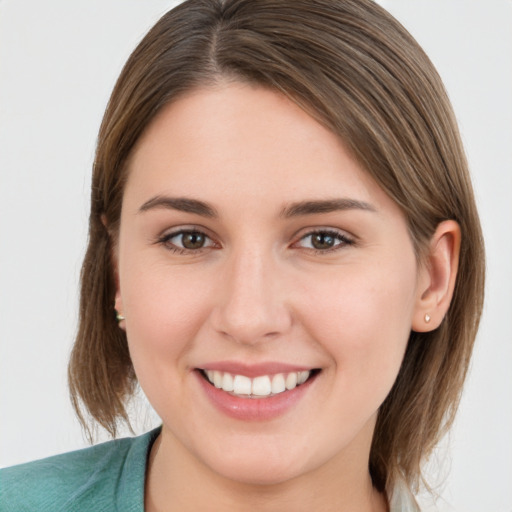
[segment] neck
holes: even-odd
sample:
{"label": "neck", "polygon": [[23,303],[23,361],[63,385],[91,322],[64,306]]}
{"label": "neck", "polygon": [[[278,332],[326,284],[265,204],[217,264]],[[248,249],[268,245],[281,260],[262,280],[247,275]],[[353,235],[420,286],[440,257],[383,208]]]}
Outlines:
{"label": "neck", "polygon": [[326,512],[347,512],[356,510],[362,512],[384,512],[388,509],[386,499],[373,488],[366,463],[357,465],[350,453],[329,461],[321,467],[284,481],[271,484],[263,484],[242,482],[226,478],[200,462],[164,428],[161,434],[154,444],[150,456],[146,481],[145,506],[146,512],[185,512],[201,510],[210,510],[248,512],[275,512],[285,510],[312,510]]}

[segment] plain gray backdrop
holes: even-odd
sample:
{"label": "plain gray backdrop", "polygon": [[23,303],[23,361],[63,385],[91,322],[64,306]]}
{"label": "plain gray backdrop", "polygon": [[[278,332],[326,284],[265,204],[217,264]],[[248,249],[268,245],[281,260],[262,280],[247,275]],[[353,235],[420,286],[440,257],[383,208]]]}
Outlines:
{"label": "plain gray backdrop", "polygon": [[[90,176],[97,131],[113,84],[131,50],[157,18],[176,3],[169,0],[45,0],[0,0],[0,467],[87,446],[67,396],[66,365],[76,326],[79,271],[85,245]],[[429,465],[429,477],[440,496],[436,508],[424,500],[423,510],[470,512],[512,512],[512,236],[512,2],[508,0],[381,0],[381,4],[393,13],[419,41],[438,68],[452,100],[468,154],[485,235],[488,258],[487,300],[473,361],[456,425]],[[137,424],[138,433],[151,427],[158,419],[150,413]]]}

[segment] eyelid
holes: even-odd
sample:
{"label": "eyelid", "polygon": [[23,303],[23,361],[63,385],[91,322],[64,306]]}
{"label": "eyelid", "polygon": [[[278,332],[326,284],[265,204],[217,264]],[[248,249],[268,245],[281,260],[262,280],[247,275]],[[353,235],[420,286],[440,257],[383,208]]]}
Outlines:
{"label": "eyelid", "polygon": [[[217,248],[220,246],[208,232],[209,230],[203,227],[195,225],[185,225],[167,229],[158,235],[154,241],[155,244],[160,244],[169,250],[173,252],[185,254],[196,254],[200,253],[204,250],[207,250],[213,248]],[[212,243],[196,249],[191,249],[178,246],[170,242],[171,239],[180,235],[189,233],[197,233],[202,235]]]}
{"label": "eyelid", "polygon": [[[184,225],[165,229],[154,241],[155,244],[160,244],[174,252],[188,254],[198,254],[205,250],[222,247],[209,233],[209,229],[196,225]],[[325,254],[331,252],[336,251],[344,247],[354,245],[357,241],[357,237],[348,233],[344,230],[332,227],[315,226],[301,229],[293,238],[295,240],[290,246],[294,248],[300,248],[300,242],[307,238],[317,234],[329,235],[339,241],[332,247],[324,249],[319,249],[312,247],[302,247],[304,250],[321,254]],[[170,242],[171,238],[187,233],[198,233],[204,236],[210,242],[208,245],[195,249],[191,249],[178,246]]]}
{"label": "eyelid", "polygon": [[354,245],[356,242],[356,237],[347,233],[346,231],[336,228],[330,227],[321,227],[308,228],[302,230],[294,237],[296,241],[291,246],[296,246],[303,240],[316,234],[324,234],[329,235],[337,239],[340,242],[330,248],[325,249],[321,249],[302,247],[303,249],[314,252],[324,254],[334,251],[336,251],[344,247]]}

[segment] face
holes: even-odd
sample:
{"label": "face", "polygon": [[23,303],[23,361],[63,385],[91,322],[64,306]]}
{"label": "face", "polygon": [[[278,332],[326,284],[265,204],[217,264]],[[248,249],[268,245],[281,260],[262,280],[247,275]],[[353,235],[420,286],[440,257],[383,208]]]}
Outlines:
{"label": "face", "polygon": [[227,84],[192,92],[163,109],[140,140],[130,160],[122,210],[117,259],[119,284],[115,306],[123,313],[130,352],[139,382],[163,422],[162,444],[173,445],[185,457],[209,471],[234,480],[257,483],[280,482],[325,468],[366,467],[376,414],[396,378],[403,357],[419,293],[419,273],[405,218],[397,206],[359,166],[338,138],[285,97],[268,90],[240,84]]}

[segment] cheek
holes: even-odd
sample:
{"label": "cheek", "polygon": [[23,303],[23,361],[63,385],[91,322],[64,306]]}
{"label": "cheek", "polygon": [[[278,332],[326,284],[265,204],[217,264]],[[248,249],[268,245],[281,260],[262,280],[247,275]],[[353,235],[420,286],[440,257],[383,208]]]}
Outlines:
{"label": "cheek", "polygon": [[309,284],[305,311],[307,328],[333,359],[337,370],[342,375],[350,376],[346,383],[358,386],[362,383],[381,379],[393,382],[399,369],[410,333],[414,304],[415,262],[404,261],[399,267],[395,264],[354,267],[350,269],[337,269],[326,279]]}
{"label": "cheek", "polygon": [[[126,272],[120,275],[121,291],[126,319],[127,336],[130,352],[139,381],[144,388],[143,380],[149,379],[164,382],[182,377],[186,369],[186,354],[192,347],[192,342],[208,313],[206,288],[199,286],[201,279],[197,277],[191,281],[188,271],[179,271],[157,262],[145,265],[140,261],[127,261]],[[169,372],[169,365],[176,367],[179,372]],[[130,266],[134,272],[129,271]]]}

